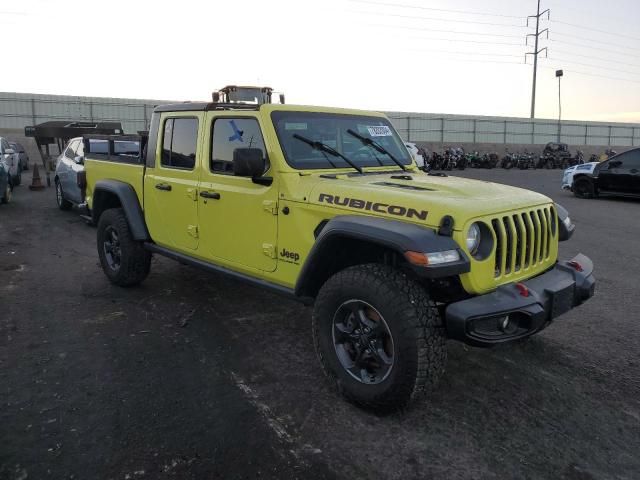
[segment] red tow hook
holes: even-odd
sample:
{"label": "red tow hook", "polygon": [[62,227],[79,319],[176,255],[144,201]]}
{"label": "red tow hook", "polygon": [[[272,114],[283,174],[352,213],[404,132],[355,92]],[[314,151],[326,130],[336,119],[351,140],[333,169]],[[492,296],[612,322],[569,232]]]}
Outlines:
{"label": "red tow hook", "polygon": [[515,285],[520,295],[524,297],[528,297],[529,295],[529,291],[527,286],[522,283],[516,283]]}
{"label": "red tow hook", "polygon": [[583,270],[583,266],[582,268],[581,264],[574,260],[570,261],[566,263],[577,271],[580,272],[584,271]]}

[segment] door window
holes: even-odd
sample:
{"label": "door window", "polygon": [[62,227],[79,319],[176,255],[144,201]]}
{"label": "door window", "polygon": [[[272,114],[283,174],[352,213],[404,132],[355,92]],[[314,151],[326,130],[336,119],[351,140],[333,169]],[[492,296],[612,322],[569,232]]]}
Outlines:
{"label": "door window", "polygon": [[191,170],[195,167],[198,127],[198,119],[194,118],[170,118],[166,119],[164,127],[161,161],[161,165],[165,167],[181,169]]}
{"label": "door window", "polygon": [[629,169],[640,169],[640,149],[636,149],[638,150],[633,150],[625,153],[624,161],[623,162],[622,168]]}
{"label": "door window", "polygon": [[210,168],[212,172],[222,174],[233,174],[233,166],[234,150],[237,148],[255,148],[261,150],[266,160],[266,151],[259,123],[255,118],[235,118],[225,117],[216,119],[213,124],[212,144],[210,164]]}

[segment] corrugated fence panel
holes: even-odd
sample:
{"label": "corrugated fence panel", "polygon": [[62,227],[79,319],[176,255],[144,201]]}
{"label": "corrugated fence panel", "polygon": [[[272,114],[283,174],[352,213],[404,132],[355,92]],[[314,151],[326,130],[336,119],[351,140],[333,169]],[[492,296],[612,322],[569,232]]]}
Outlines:
{"label": "corrugated fence panel", "polygon": [[476,120],[476,142],[483,143],[504,143],[506,122],[502,121],[486,120]]}
{"label": "corrugated fence panel", "polygon": [[446,143],[470,143],[474,141],[473,134],[473,125],[474,123],[472,119],[460,119],[446,118],[444,120],[444,124],[443,131],[444,129],[443,141]]}
{"label": "corrugated fence panel", "polygon": [[411,141],[417,141],[434,142],[441,141],[442,137],[444,119],[440,118],[430,118],[423,116],[418,116],[414,117],[412,116],[410,121],[411,125]]}

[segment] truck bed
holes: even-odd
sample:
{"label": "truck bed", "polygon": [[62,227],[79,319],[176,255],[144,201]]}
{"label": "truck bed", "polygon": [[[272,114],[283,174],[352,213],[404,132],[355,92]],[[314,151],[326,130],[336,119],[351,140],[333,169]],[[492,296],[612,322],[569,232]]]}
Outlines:
{"label": "truck bed", "polygon": [[134,189],[141,205],[143,205],[143,183],[145,166],[143,153],[146,145],[147,135],[87,135],[82,138],[84,143],[86,176],[87,185],[86,198],[88,206],[92,208],[92,189],[99,180],[118,180],[131,185]]}

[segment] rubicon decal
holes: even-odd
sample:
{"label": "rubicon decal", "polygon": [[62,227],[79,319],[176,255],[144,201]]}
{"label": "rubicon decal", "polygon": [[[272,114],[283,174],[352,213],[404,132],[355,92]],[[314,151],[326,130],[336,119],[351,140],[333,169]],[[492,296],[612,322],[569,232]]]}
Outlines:
{"label": "rubicon decal", "polygon": [[429,212],[425,210],[419,210],[398,205],[393,205],[382,203],[367,201],[360,199],[336,196],[328,194],[319,194],[319,202],[324,203],[375,212],[410,218],[417,218],[421,220],[426,220]]}

